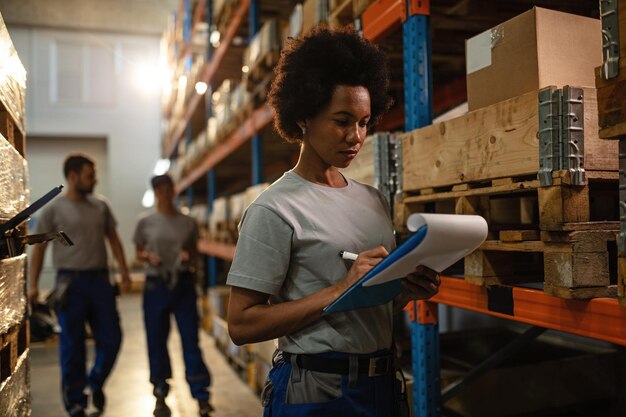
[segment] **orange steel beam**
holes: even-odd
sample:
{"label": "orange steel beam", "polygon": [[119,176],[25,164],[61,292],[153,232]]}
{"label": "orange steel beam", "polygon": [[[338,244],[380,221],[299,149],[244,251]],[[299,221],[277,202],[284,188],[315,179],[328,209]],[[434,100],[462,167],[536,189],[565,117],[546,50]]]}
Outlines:
{"label": "orange steel beam", "polygon": [[[588,300],[568,300],[546,295],[543,291],[516,287],[511,287],[512,315],[490,310],[488,304],[490,296],[486,287],[470,284],[459,278],[442,277],[442,283],[439,293],[429,301],[444,304],[527,324],[534,325],[626,346],[626,307],[620,306],[616,299],[600,298]],[[410,310],[410,303],[406,309]]]}
{"label": "orange steel beam", "polygon": [[228,139],[211,150],[200,164],[185,176],[180,182],[176,184],[176,192],[180,193],[199,179],[211,169],[233,152],[272,121],[274,115],[272,109],[267,105],[263,105],[252,112],[249,118],[235,131],[231,135]]}
{"label": "orange steel beam", "polygon": [[[419,14],[422,15],[430,15],[430,0],[409,0],[408,4],[409,10],[409,15],[411,16]],[[406,21],[406,15],[404,19]]]}
{"label": "orange steel beam", "polygon": [[207,255],[223,259],[228,261],[232,261],[234,257],[236,246],[203,239],[198,241],[197,248],[199,252]]}
{"label": "orange steel beam", "polygon": [[371,5],[364,11],[362,15],[363,33],[364,37],[374,42],[378,42],[382,41],[384,37],[401,26],[402,22],[406,20],[406,4],[404,0],[378,0]]}
{"label": "orange steel beam", "polygon": [[[241,0],[240,6],[236,11],[228,26],[223,40],[220,45],[214,52],[211,61],[205,65],[200,80],[208,84],[219,67],[226,53],[230,46],[239,26],[247,12],[250,4],[250,0]],[[184,116],[177,126],[173,134],[168,138],[164,156],[170,158],[182,137],[190,120],[203,96],[196,93],[192,89],[191,96],[186,98],[187,105]]]}

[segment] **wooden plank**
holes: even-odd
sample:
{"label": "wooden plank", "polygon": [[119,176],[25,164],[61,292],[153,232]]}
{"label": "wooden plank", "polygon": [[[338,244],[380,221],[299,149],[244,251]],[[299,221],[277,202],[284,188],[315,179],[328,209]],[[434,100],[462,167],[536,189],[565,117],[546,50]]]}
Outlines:
{"label": "wooden plank", "polygon": [[543,228],[554,228],[564,223],[586,222],[590,221],[589,185],[578,187],[562,186],[541,187],[538,190],[539,217]]}
{"label": "wooden plank", "polygon": [[549,243],[538,240],[534,241],[505,242],[497,240],[486,240],[479,248],[480,250],[493,251],[500,251],[505,252],[509,251],[514,252],[532,252],[555,253],[568,253],[574,250],[571,244],[560,242],[551,242]]}
{"label": "wooden plank", "polygon": [[608,242],[614,242],[616,239],[616,234],[619,230],[592,230],[588,231],[560,232],[541,231],[541,240],[549,244],[561,243],[570,245],[572,252],[600,252],[605,253],[608,249]]}
{"label": "wooden plank", "polygon": [[574,288],[566,288],[549,285],[544,285],[544,291],[546,294],[565,299],[581,299],[604,298],[615,298],[617,294],[617,290],[615,285],[604,286],[600,287]]}
{"label": "wooden plank", "polygon": [[[460,117],[409,132],[401,137],[403,151],[403,186],[405,191],[499,178],[536,174],[539,168],[539,151],[537,133],[538,122],[537,107],[537,92],[532,92],[468,113]],[[584,88],[585,119],[585,169],[612,171],[618,169],[617,144],[599,140],[597,130],[597,100],[594,88]]]}
{"label": "wooden plank", "polygon": [[[608,80],[603,79],[600,74],[601,67],[596,68],[596,82],[598,102],[598,109],[599,117],[598,122],[600,131],[598,136],[608,139],[616,139],[626,134],[626,103],[624,99],[626,92],[626,55],[620,56],[619,72],[617,76]],[[621,13],[622,16],[626,13]]]}
{"label": "wooden plank", "polygon": [[618,253],[618,275],[617,288],[618,296],[620,299],[620,304],[626,306],[626,253]]}
{"label": "wooden plank", "polygon": [[501,230],[499,233],[499,239],[504,242],[514,242],[534,240],[540,240],[540,232],[537,230]]}
{"label": "wooden plank", "polygon": [[601,286],[606,287],[610,286],[609,272],[609,261],[607,252],[603,253],[594,252],[590,253],[544,253],[544,264],[545,284],[555,287],[568,288],[597,287]]}
{"label": "wooden plank", "polygon": [[[438,193],[434,195],[424,195],[423,191],[421,196],[407,196],[402,200],[406,203],[418,203],[434,201],[434,199],[441,200],[451,199],[461,197],[484,195],[489,195],[508,194],[516,192],[524,192],[533,189],[539,188],[540,184],[538,180],[531,180],[527,181],[515,182],[511,184],[488,187],[480,188],[473,188],[466,191],[451,191]],[[434,191],[431,187],[429,190]]]}

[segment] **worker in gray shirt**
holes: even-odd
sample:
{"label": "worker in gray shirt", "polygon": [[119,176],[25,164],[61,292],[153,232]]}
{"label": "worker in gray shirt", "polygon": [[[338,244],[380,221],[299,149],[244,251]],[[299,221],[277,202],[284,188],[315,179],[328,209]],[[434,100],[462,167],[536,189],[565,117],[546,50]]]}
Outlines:
{"label": "worker in gray shirt", "polygon": [[154,412],[155,417],[169,417],[171,412],[165,401],[169,388],[168,380],[172,375],[167,343],[170,327],[170,315],[175,317],[182,343],[186,377],[192,396],[198,401],[200,417],[207,417],[212,410],[209,399],[210,374],[204,362],[198,343],[198,331],[199,319],[196,306],[195,275],[194,267],[197,253],[198,227],[193,219],[179,212],[174,203],[174,183],[169,175],[160,175],[152,178],[151,182],[156,198],[156,210],[141,217],[136,227],[134,235],[137,259],[144,261],[146,268],[146,281],[143,299],[144,319],[146,332],[150,370],[150,380],[156,400]]}
{"label": "worker in gray shirt", "polygon": [[[93,405],[100,411],[104,410],[105,402],[103,386],[114,365],[121,343],[121,331],[115,298],[115,291],[109,277],[105,240],[108,240],[121,273],[123,287],[129,286],[130,279],[122,245],[116,230],[116,222],[106,201],[102,197],[92,195],[96,180],[95,162],[84,154],[71,154],[64,161],[64,174],[67,180],[67,192],[44,208],[35,226],[36,233],[43,233],[55,230],[64,230],[76,244],[68,247],[53,242],[53,263],[56,270],[57,314],[61,328],[60,353],[63,401],[69,416],[84,417],[87,404],[86,385],[90,388]],[[33,304],[39,296],[38,284],[47,245],[43,243],[34,247],[30,267],[29,299]],[[86,372],[85,322],[89,323],[95,342],[95,359],[90,372]]]}

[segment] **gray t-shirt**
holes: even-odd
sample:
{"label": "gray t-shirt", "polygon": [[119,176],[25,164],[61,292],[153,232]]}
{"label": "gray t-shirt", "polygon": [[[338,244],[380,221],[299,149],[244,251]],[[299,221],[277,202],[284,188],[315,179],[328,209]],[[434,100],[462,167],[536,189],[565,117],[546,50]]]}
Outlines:
{"label": "gray t-shirt", "polygon": [[133,240],[137,244],[142,246],[147,250],[156,254],[161,258],[162,263],[158,268],[148,264],[146,268],[146,273],[150,275],[159,275],[163,270],[168,271],[173,271],[182,266],[179,256],[182,250],[191,251],[194,249],[199,235],[197,224],[192,218],[179,212],[169,215],[160,213],[156,211],[143,215],[140,219],[136,227]]}
{"label": "gray t-shirt", "polygon": [[58,269],[86,270],[107,268],[107,254],[105,242],[105,236],[117,226],[108,203],[103,197],[90,195],[83,200],[71,200],[62,195],[53,200],[43,208],[41,215],[35,225],[35,233],[42,233],[60,231],[64,231],[73,242],[74,246],[64,246],[56,241],[52,243],[53,263],[54,267]]}
{"label": "gray t-shirt", "polygon": [[[270,302],[274,304],[298,299],[332,285],[345,277],[352,263],[338,257],[339,251],[345,250],[356,253],[382,245],[389,251],[395,246],[392,226],[387,203],[382,194],[372,187],[347,179],[348,185],[342,188],[327,187],[309,182],[292,171],[288,171],[253,202],[246,211],[240,225],[240,233],[235,256],[227,280],[227,284],[270,294]],[[390,347],[392,326],[392,302],[381,306],[331,314],[295,333],[279,338],[279,349],[293,353],[318,353],[332,351],[352,353],[369,353]]]}

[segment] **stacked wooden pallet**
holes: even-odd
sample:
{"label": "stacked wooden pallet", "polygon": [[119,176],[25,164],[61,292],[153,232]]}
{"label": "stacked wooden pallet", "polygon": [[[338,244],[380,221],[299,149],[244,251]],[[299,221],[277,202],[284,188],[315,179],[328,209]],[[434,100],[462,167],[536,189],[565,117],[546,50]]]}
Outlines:
{"label": "stacked wooden pallet", "polygon": [[[30,415],[29,363],[29,325],[26,314],[25,273],[26,255],[0,259],[0,416]],[[28,203],[27,180],[27,169],[24,157],[25,147],[24,123],[25,71],[16,53],[4,22],[0,16],[0,93],[0,223],[4,223],[25,208]]]}
{"label": "stacked wooden pallet", "polygon": [[[465,259],[464,271],[466,280],[481,285],[505,283],[540,282],[547,293],[566,298],[586,298],[615,295],[615,243],[618,225],[617,200],[618,164],[616,144],[598,138],[596,89],[589,87],[573,87],[566,84],[573,79],[587,81],[594,68],[589,65],[577,67],[582,73],[571,73],[570,68],[560,69],[549,57],[550,71],[561,75],[560,88],[542,85],[540,77],[529,81],[536,89],[504,100],[479,89],[482,75],[509,71],[515,56],[507,56],[505,48],[524,39],[514,28],[537,25],[535,42],[543,42],[543,49],[552,49],[560,40],[541,36],[539,14],[566,33],[580,32],[587,24],[591,33],[574,36],[595,36],[599,42],[599,22],[540,9],[534,9],[496,28],[508,34],[508,45],[491,42],[491,62],[485,67],[468,74],[468,93],[481,99],[480,106],[469,104],[475,110],[456,118],[407,133],[402,138],[402,202],[396,206],[395,226],[401,230],[408,215],[415,211],[482,215],[488,222],[490,231],[488,239],[476,252]],[[537,52],[539,70],[544,65],[541,54]],[[601,58],[599,49],[589,55]],[[568,61],[560,54],[561,67]],[[556,48],[567,55],[567,49],[571,47]]]}
{"label": "stacked wooden pallet", "polygon": [[370,0],[329,0],[329,26],[332,28],[339,28],[351,24],[356,26],[355,22],[369,6],[374,1]]}
{"label": "stacked wooden pallet", "polygon": [[604,62],[602,66],[596,69],[596,86],[598,90],[599,134],[601,138],[612,140],[618,140],[619,154],[619,205],[621,225],[618,240],[618,291],[622,304],[626,305],[626,142],[626,80],[626,0],[617,0],[612,2],[600,2],[601,8],[603,35]]}

